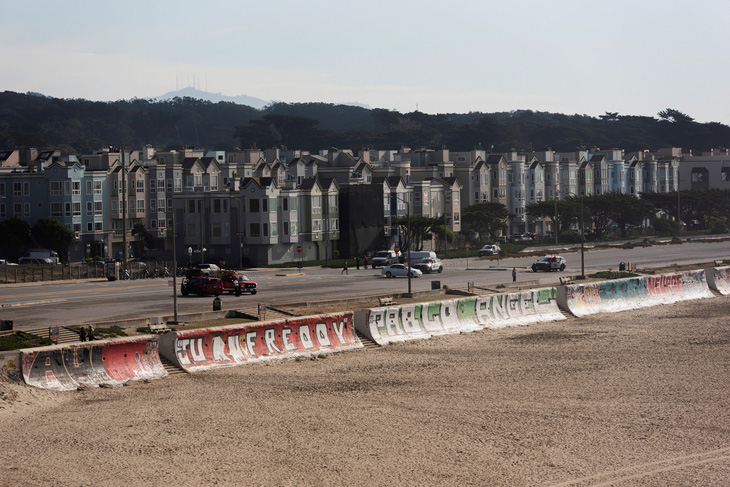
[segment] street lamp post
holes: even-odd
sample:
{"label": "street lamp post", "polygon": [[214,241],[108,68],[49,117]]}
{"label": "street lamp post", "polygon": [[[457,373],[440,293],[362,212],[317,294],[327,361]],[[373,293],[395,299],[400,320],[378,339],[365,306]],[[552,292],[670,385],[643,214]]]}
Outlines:
{"label": "street lamp post", "polygon": [[558,231],[558,206],[557,191],[556,191],[554,203],[555,203],[555,222],[553,230],[554,230],[555,236],[555,243],[558,244],[558,238],[559,240]]}
{"label": "street lamp post", "polygon": [[682,227],[681,218],[681,213],[680,192],[679,183],[678,181],[677,188],[677,210],[678,234],[678,238],[681,237],[681,225]]}
{"label": "street lamp post", "polygon": [[411,231],[410,208],[410,205],[406,202],[407,216],[408,238],[408,272],[407,276],[408,280],[408,297],[412,297],[411,279],[412,279],[411,254],[411,242],[412,238]]}
{"label": "street lamp post", "polygon": [[581,197],[581,227],[580,231],[581,241],[581,279],[585,279],[584,264],[584,243],[585,239],[584,230],[584,200],[583,202],[584,197]]}
{"label": "street lamp post", "polygon": [[408,256],[407,260],[408,270],[407,276],[408,282],[408,293],[406,297],[412,297],[412,285],[411,250],[411,239],[412,241],[411,227],[410,206],[409,202],[395,194],[394,197],[398,200],[402,201],[406,204],[407,216],[407,226],[408,244],[407,248]]}

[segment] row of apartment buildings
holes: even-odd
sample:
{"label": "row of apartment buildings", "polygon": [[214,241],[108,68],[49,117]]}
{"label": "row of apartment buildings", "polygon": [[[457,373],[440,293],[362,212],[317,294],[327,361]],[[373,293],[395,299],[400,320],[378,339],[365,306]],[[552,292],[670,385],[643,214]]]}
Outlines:
{"label": "row of apartment buildings", "polygon": [[[68,258],[73,261],[91,256],[120,257],[135,239],[130,233],[134,222],[142,222],[157,240],[155,255],[170,258],[174,240],[179,260],[215,258],[242,265],[274,264],[299,259],[325,259],[335,255],[352,256],[403,242],[391,220],[408,215],[442,218],[450,231],[461,231],[461,209],[480,202],[502,202],[514,216],[509,221],[508,233],[552,232],[551,223],[528,216],[525,210],[528,203],[618,191],[638,197],[640,192],[672,192],[680,189],[730,188],[730,156],[727,149],[713,150],[694,157],[675,148],[626,154],[621,150],[582,149],[571,152],[558,152],[547,149],[539,152],[493,154],[480,149],[454,153],[447,149],[351,150],[326,149],[316,154],[283,148],[212,151],[190,148],[160,152],[149,146],[139,150],[102,149],[95,154],[77,156],[30,149],[0,151],[0,219],[18,217],[33,225],[40,219],[54,218],[71,227],[78,239]],[[436,241],[425,242],[432,249]]]}

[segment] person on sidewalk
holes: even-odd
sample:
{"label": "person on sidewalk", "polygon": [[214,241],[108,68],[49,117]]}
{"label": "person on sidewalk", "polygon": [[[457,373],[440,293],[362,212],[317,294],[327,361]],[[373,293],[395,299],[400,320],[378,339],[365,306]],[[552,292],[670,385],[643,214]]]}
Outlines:
{"label": "person on sidewalk", "polygon": [[79,339],[81,342],[85,342],[87,336],[85,327],[82,326],[79,331]]}
{"label": "person on sidewalk", "polygon": [[512,274],[512,281],[515,282],[517,274],[516,269],[517,268],[513,267]]}
{"label": "person on sidewalk", "polygon": [[348,267],[347,259],[344,260],[343,268],[341,272],[341,274],[348,274],[349,276]]}
{"label": "person on sidewalk", "polygon": [[360,260],[359,255],[360,254],[356,255],[356,269],[359,270],[360,268]]}
{"label": "person on sidewalk", "polygon": [[95,338],[94,333],[94,327],[93,325],[89,325],[88,330],[88,341],[94,341]]}

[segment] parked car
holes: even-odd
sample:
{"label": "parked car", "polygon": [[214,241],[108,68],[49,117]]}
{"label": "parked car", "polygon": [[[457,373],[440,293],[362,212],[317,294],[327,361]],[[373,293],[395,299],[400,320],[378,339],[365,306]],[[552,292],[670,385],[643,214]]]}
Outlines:
{"label": "parked car", "polygon": [[394,250],[383,250],[381,251],[377,251],[374,255],[370,260],[372,268],[387,266],[391,264],[399,262],[399,257]]}
{"label": "parked car", "polygon": [[18,261],[19,264],[58,264],[60,261],[57,252],[45,249],[31,249],[22,256]]}
{"label": "parked car", "polygon": [[411,262],[412,266],[413,267],[425,273],[437,272],[440,273],[443,271],[443,265],[441,259],[428,257],[420,259],[417,263]]}
{"label": "parked car", "polygon": [[209,263],[202,263],[194,265],[194,269],[198,269],[202,275],[208,275],[212,274],[221,270],[219,266],[215,264]]}
{"label": "parked car", "polygon": [[181,292],[183,296],[187,296],[191,294],[196,294],[200,296],[207,295],[213,295],[217,296],[223,293],[222,280],[219,278],[204,276],[196,276],[198,277],[184,278],[181,287]]}
{"label": "parked car", "polygon": [[484,246],[478,250],[478,256],[481,257],[485,256],[498,255],[501,251],[501,246],[494,244],[489,244]]}
{"label": "parked car", "polygon": [[0,259],[0,266],[17,266],[18,264],[11,262],[10,262],[5,259]]}
{"label": "parked car", "polygon": [[234,279],[238,279],[239,287],[242,292],[247,292],[253,295],[257,294],[257,283],[248,278],[246,275],[238,273],[225,273],[221,278],[223,290],[232,294],[236,292],[233,283]]}
{"label": "parked car", "polygon": [[409,270],[408,266],[399,263],[395,263],[385,267],[382,269],[381,274],[382,274],[389,278],[391,277],[406,276],[410,275],[412,277],[418,277],[422,276],[422,272],[416,268],[412,268]]}
{"label": "parked car", "polygon": [[54,263],[51,258],[46,258],[24,257],[19,258],[19,264],[24,265],[32,264],[35,265],[53,265]]}
{"label": "parked car", "polygon": [[558,255],[546,255],[540,259],[532,264],[532,271],[537,272],[538,270],[545,271],[564,271],[567,265],[567,261],[562,257]]}

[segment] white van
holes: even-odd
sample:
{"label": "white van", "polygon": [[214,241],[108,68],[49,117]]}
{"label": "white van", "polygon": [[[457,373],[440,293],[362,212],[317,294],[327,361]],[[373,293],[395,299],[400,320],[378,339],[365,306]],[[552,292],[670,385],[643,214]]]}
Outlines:
{"label": "white van", "polygon": [[398,263],[399,259],[398,255],[392,250],[380,250],[382,251],[377,251],[371,259],[371,265],[373,269],[377,267],[385,267],[394,263]]}
{"label": "white van", "polygon": [[56,251],[44,249],[31,249],[18,259],[18,264],[59,264],[59,257]]}
{"label": "white van", "polygon": [[[433,251],[412,251],[411,254],[411,263],[413,264],[426,258],[437,259],[437,254]],[[407,262],[408,256],[408,252],[404,252],[404,262]]]}

